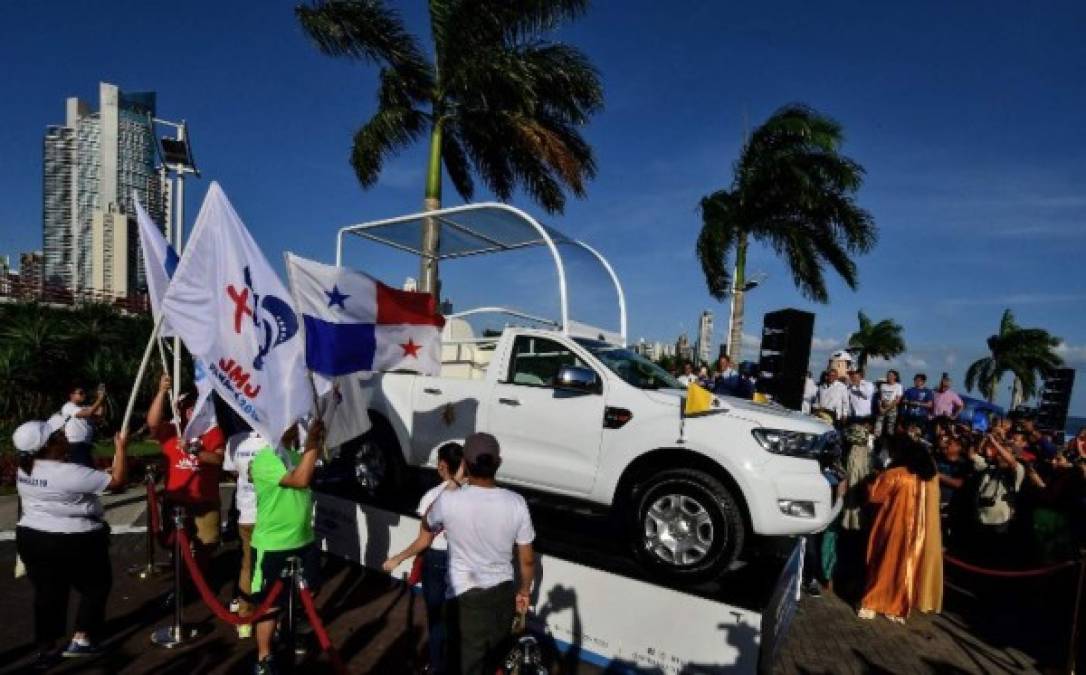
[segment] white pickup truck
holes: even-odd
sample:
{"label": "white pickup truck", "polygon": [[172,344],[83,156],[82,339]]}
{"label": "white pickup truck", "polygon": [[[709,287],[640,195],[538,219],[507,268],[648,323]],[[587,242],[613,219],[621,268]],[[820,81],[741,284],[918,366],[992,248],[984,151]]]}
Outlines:
{"label": "white pickup truck", "polygon": [[[684,389],[669,373],[623,346],[624,310],[620,335],[595,333],[568,319],[563,301],[562,320],[542,327],[508,326],[498,335],[476,336],[466,319],[452,315],[443,332],[442,363],[439,377],[397,372],[373,375],[369,413],[373,426],[365,436],[340,448],[339,461],[349,463],[360,482],[376,493],[393,491],[408,467],[434,467],[438,449],[479,430],[495,435],[503,448],[499,480],[512,486],[608,508],[622,526],[637,557],[648,568],[679,581],[701,580],[722,574],[740,552],[749,534],[792,535],[816,531],[827,525],[840,509],[819,460],[837,449],[837,435],[821,420],[776,406],[719,396],[711,412],[683,419],[680,414]],[[562,236],[548,228],[544,233],[551,238]]]}

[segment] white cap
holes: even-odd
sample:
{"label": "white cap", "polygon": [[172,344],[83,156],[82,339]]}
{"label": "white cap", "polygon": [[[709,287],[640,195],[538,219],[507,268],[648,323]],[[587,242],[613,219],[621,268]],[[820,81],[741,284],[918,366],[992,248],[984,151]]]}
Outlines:
{"label": "white cap", "polygon": [[37,452],[46,445],[49,438],[57,431],[64,427],[65,420],[60,414],[55,414],[45,421],[29,421],[19,426],[14,432],[12,438],[14,445],[19,452],[32,454]]}
{"label": "white cap", "polygon": [[847,350],[840,350],[833,353],[830,357],[830,361],[845,361],[852,362],[853,358],[852,354]]}

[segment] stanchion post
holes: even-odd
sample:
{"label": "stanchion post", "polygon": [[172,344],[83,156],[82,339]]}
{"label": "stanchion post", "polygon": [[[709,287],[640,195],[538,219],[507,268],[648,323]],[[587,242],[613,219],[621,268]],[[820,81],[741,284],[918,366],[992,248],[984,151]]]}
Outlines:
{"label": "stanchion post", "polygon": [[297,627],[296,618],[300,560],[297,556],[292,556],[287,559],[287,568],[285,572],[287,591],[286,644],[289,656],[288,660],[290,671],[293,672],[297,656]]}
{"label": "stanchion post", "polygon": [[146,561],[144,565],[133,565],[128,570],[129,574],[143,580],[149,579],[160,576],[164,570],[171,566],[167,563],[155,562],[155,529],[156,525],[153,521],[153,511],[150,500],[155,499],[155,493],[156,475],[154,463],[147,463],[145,471],[145,485],[148,495],[148,502],[146,510],[146,531],[145,535]]}
{"label": "stanchion post", "polygon": [[193,640],[198,636],[198,630],[193,627],[186,627],[183,623],[183,607],[182,586],[181,582],[183,569],[182,538],[179,534],[184,528],[185,513],[183,507],[175,506],[173,510],[174,536],[174,624],[154,630],[151,636],[151,641],[158,646],[170,649],[175,648]]}
{"label": "stanchion post", "polygon": [[1066,672],[1071,673],[1076,672],[1076,665],[1077,657],[1080,647],[1078,641],[1081,624],[1081,617],[1083,598],[1086,587],[1086,548],[1081,548],[1079,558],[1079,571],[1073,608]]}

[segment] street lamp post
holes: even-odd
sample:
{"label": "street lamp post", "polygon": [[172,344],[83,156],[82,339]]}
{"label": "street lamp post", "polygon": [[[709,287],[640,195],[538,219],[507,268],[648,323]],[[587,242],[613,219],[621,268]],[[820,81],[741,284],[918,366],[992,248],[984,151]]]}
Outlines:
{"label": "street lamp post", "polygon": [[[180,123],[154,118],[152,123],[173,127],[175,134],[174,139],[163,135],[158,146],[163,169],[166,176],[171,172],[176,180],[176,194],[170,197],[170,211],[167,215],[167,238],[173,231],[172,244],[178,256],[182,254],[184,243],[184,184],[187,173],[199,178],[199,172],[195,164],[188,136],[187,125],[183,119]],[[180,384],[180,368],[181,354],[179,337],[173,336],[173,362],[172,366],[173,400],[177,400]],[[174,222],[174,213],[176,213],[175,227],[170,227]]]}

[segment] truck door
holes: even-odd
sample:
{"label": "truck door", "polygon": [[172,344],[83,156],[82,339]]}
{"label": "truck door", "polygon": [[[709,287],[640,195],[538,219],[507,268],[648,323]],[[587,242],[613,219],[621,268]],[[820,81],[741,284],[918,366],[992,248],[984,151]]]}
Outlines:
{"label": "truck door", "polygon": [[567,364],[588,367],[568,346],[557,340],[531,335],[520,335],[515,338],[508,362],[508,371],[494,386],[490,393],[485,421],[487,428],[501,443],[502,463],[498,476],[500,480],[530,486],[546,487],[549,491],[573,494],[588,494],[592,489],[597,469],[603,429],[604,398],[602,394],[578,393],[555,389],[553,383],[560,367]]}

